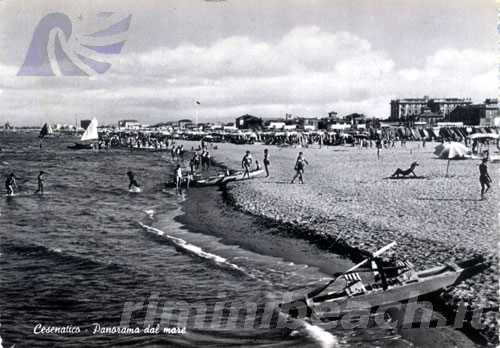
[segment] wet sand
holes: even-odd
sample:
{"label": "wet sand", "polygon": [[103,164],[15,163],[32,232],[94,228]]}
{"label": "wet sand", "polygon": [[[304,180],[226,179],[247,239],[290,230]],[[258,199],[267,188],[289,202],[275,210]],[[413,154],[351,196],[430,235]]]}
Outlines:
{"label": "wet sand", "polygon": [[[406,148],[383,149],[378,161],[375,148],[363,149],[348,147],[299,148],[270,146],[270,177],[229,184],[228,192],[235,206],[246,212],[282,223],[287,223],[313,235],[304,237],[331,243],[343,244],[361,251],[373,251],[394,240],[399,244],[395,249],[398,254],[409,259],[420,269],[442,262],[467,259],[479,254],[492,261],[493,266],[444,294],[443,299],[451,306],[460,298],[472,305],[498,309],[498,274],[497,270],[498,230],[497,203],[500,197],[497,179],[485,199],[481,201],[478,174],[479,160],[452,161],[449,170],[449,177],[445,177],[447,161],[436,159],[432,153],[434,146],[428,142],[426,148],[422,148],[420,143],[408,143]],[[264,145],[215,144],[219,149],[211,151],[213,158],[233,169],[241,169],[241,158],[245,150],[249,149],[262,166]],[[303,151],[310,165],[306,167],[304,176],[305,184],[290,184],[295,160],[299,151]],[[414,160],[420,163],[415,172],[424,179],[393,180],[387,179],[398,166],[405,170]],[[497,336],[495,312],[486,312],[483,318],[484,328],[480,331],[491,339]],[[489,163],[489,170],[492,177],[497,177],[499,165]],[[186,149],[199,143],[186,142]]]}

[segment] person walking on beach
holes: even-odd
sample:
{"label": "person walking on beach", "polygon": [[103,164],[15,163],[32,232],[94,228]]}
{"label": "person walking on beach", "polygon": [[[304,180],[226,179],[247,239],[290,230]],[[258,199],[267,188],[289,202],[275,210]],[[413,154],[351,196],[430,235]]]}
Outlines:
{"label": "person walking on beach", "polygon": [[5,186],[7,191],[7,195],[9,196],[13,196],[14,194],[14,188],[17,188],[16,178],[14,173],[12,173],[8,175],[7,178],[5,182]]}
{"label": "person walking on beach", "polygon": [[140,186],[137,182],[135,178],[135,174],[131,171],[129,171],[126,173],[129,179],[129,190],[133,189],[137,189],[141,187]]}
{"label": "person walking on beach", "polygon": [[43,171],[40,171],[38,176],[37,178],[38,184],[38,188],[35,192],[35,194],[39,193],[43,195],[44,193],[44,179],[45,181],[44,175],[47,174]]}
{"label": "person walking on beach", "polygon": [[305,164],[309,165],[309,164],[305,158],[303,157],[303,153],[301,152],[300,151],[295,164],[295,168],[296,173],[291,182],[292,185],[297,177],[299,178],[299,183],[304,184],[303,180],[303,176]]}
{"label": "person walking on beach", "polygon": [[202,169],[204,169],[208,170],[210,166],[210,155],[208,151],[207,150],[203,150],[201,157]]}
{"label": "person walking on beach", "polygon": [[264,157],[263,161],[264,167],[266,173],[266,177],[269,177],[269,172],[268,168],[270,164],[269,157],[268,149],[264,149]]}
{"label": "person walking on beach", "polygon": [[380,159],[380,150],[382,147],[382,143],[380,138],[379,137],[376,141],[377,155],[377,159]]}
{"label": "person walking on beach", "polygon": [[249,150],[247,150],[246,153],[242,159],[242,167],[244,170],[243,178],[248,177],[246,178],[250,178],[249,174],[252,162],[253,160]]}
{"label": "person walking on beach", "polygon": [[182,170],[180,165],[178,164],[176,168],[176,188],[178,193],[181,193],[181,188],[183,177],[183,175]]}
{"label": "person walking on beach", "polygon": [[490,183],[492,182],[491,177],[490,177],[488,172],[486,163],[488,159],[483,157],[482,162],[479,166],[479,170],[480,174],[479,179],[481,186],[481,196],[482,200],[484,198],[484,194],[490,189]]}

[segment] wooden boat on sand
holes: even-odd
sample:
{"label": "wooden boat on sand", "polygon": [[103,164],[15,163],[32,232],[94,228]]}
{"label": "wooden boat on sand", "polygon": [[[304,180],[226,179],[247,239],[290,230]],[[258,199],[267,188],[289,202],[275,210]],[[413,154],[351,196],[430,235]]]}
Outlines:
{"label": "wooden boat on sand", "polygon": [[[372,258],[363,261],[361,265],[371,261],[372,269],[356,271],[360,264],[331,280],[328,284],[312,291],[308,294],[291,302],[280,305],[280,310],[294,318],[306,318],[314,315],[325,320],[337,318],[346,313],[361,310],[367,310],[396,303],[400,303],[423,296],[437,293],[457,284],[487,268],[489,265],[480,258],[458,263],[448,263],[420,271],[415,271],[411,263],[404,261],[400,261],[389,267],[384,267],[378,257],[380,253]],[[364,272],[368,273],[368,277],[359,275]],[[325,291],[331,287],[335,287],[334,291]],[[335,305],[335,311],[331,312],[331,307]],[[372,275],[371,281],[366,280],[370,275]]]}
{"label": "wooden boat on sand", "polygon": [[[195,177],[189,181],[189,187],[198,187],[215,186],[224,184],[229,182],[238,181],[254,178],[264,173],[264,169],[260,169],[249,172],[249,176],[244,176],[244,171],[239,171],[232,173],[228,174],[220,174],[207,177]],[[175,181],[173,180],[165,184],[166,187],[175,187],[176,185]],[[186,185],[189,177],[185,176],[183,180],[183,185]]]}

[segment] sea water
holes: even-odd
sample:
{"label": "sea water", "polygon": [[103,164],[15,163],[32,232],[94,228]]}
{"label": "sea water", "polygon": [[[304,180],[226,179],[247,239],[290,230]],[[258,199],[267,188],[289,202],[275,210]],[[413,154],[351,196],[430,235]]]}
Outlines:
{"label": "sea water", "polygon": [[[74,139],[62,136],[43,140],[41,149],[35,133],[0,133],[0,170],[3,176],[13,171],[18,179],[17,195],[0,199],[0,236],[1,240],[0,277],[1,338],[4,347],[89,347],[125,346],[130,347],[246,347],[326,347],[360,345],[365,346],[411,346],[396,333],[382,330],[330,331],[306,323],[291,330],[256,322],[250,314],[243,318],[226,313],[272,303],[286,294],[302,294],[329,278],[333,272],[347,268],[349,261],[318,249],[306,241],[297,240],[274,228],[258,224],[255,219],[235,211],[224,203],[219,192],[211,188],[177,194],[174,190],[164,190],[161,184],[171,177],[175,163],[161,153],[133,152],[123,149],[100,151],[75,151],[66,148]],[[182,311],[187,308],[198,310],[188,321],[169,321],[160,315],[171,311]],[[142,193],[129,193],[126,173],[133,170],[142,189]],[[32,195],[37,187],[36,178],[40,170],[46,171],[45,195]],[[229,324],[224,316],[235,319]]]}

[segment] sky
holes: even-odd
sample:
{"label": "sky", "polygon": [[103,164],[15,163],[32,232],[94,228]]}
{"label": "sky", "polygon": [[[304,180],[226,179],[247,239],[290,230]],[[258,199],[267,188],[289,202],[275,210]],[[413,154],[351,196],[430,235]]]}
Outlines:
{"label": "sky", "polygon": [[[7,121],[15,125],[40,125],[45,122],[74,124],[75,120],[96,117],[101,124],[112,124],[121,119],[135,119],[148,124],[184,118],[202,121],[229,121],[245,113],[267,118],[283,117],[287,113],[308,117],[323,117],[333,110],[341,115],[356,112],[384,119],[390,114],[390,99],[410,97],[469,97],[478,102],[498,95],[497,11],[495,0],[397,0],[224,0],[186,0],[104,1],[0,0],[0,125]],[[69,76],[63,73],[53,45],[57,38],[70,60],[77,54],[111,64],[110,68],[101,74],[88,69],[89,76]],[[17,76],[33,44],[43,45],[56,76]],[[39,22],[53,12],[69,18],[71,32],[66,32],[54,22],[45,35],[34,35]],[[129,30],[98,37],[91,35],[123,20],[131,15]],[[86,48],[123,42],[120,53],[100,53]]]}

